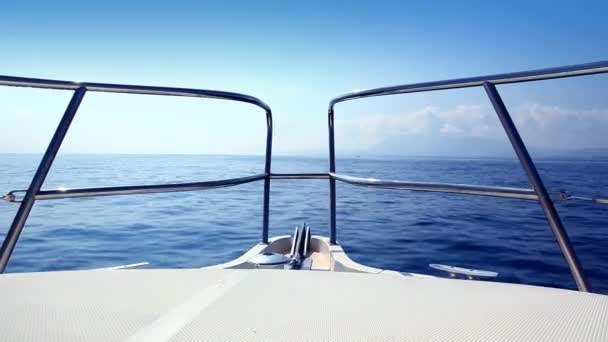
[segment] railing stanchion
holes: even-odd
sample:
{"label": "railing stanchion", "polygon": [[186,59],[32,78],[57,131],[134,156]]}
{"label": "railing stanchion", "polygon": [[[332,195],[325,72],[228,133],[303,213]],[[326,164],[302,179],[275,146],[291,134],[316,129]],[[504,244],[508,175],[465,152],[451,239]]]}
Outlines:
{"label": "railing stanchion", "polygon": [[49,144],[26,193],[14,218],[0,250],[0,273],[4,272],[12,253],[34,204],[36,195],[40,190],[50,169],[81,102],[86,92],[86,88],[81,87],[76,89]]}
{"label": "railing stanchion", "polygon": [[268,109],[266,112],[267,120],[267,135],[265,157],[265,170],[266,176],[264,180],[263,216],[262,239],[262,243],[268,244],[269,230],[270,200],[270,193],[271,171],[272,147],[272,142],[273,128],[272,115],[271,110]]}
{"label": "railing stanchion", "polygon": [[485,81],[483,86],[493,106],[523,168],[534,190],[538,196],[539,200],[554,236],[566,260],[579,291],[585,292],[589,292],[590,290],[583,272],[569,238],[552,201],[532,160],[518,131],[503,101],[494,84]]}
{"label": "railing stanchion", "polygon": [[[329,225],[330,235],[329,233],[330,243],[332,245],[337,243],[336,234],[336,182],[334,178],[330,176],[329,180],[330,192],[330,202]],[[333,107],[330,107],[328,114],[329,142],[329,165],[330,173],[336,173],[335,152],[334,125],[334,112]]]}

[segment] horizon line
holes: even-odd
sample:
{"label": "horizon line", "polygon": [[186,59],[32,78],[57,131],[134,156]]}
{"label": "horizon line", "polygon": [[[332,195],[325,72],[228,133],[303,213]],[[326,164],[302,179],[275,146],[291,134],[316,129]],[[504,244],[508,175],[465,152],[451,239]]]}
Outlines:
{"label": "horizon line", "polygon": [[[424,159],[478,159],[501,160],[510,160],[517,161],[516,156],[498,155],[446,155],[442,154],[432,155],[400,154],[348,154],[343,156],[336,156],[336,159],[352,159],[385,158],[401,158]],[[57,155],[84,156],[196,156],[219,157],[254,157],[265,158],[265,154],[233,153],[157,153],[139,152],[135,153],[123,152],[119,153],[115,152],[64,152]],[[535,157],[532,159],[554,159],[558,158],[565,159],[608,159],[608,155],[595,155],[581,156],[569,154],[551,154]],[[300,158],[323,159],[328,158],[328,156],[314,153],[273,153],[271,157],[283,157]],[[0,151],[0,155],[43,155],[45,152],[4,152]]]}

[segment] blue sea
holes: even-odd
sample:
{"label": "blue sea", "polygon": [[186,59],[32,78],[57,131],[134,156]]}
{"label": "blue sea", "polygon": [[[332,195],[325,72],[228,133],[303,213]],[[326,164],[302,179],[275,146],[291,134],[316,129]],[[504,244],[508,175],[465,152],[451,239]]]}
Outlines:
{"label": "blue sea", "polygon": [[[153,267],[191,268],[221,263],[235,258],[259,241],[261,235],[263,182],[257,182],[234,187],[194,192],[37,201],[10,262],[7,272],[20,272],[85,269],[146,261]],[[574,282],[537,202],[463,195],[372,189],[338,183],[338,239],[352,259],[363,264],[386,269],[441,275],[428,267],[431,262],[497,271],[499,275],[496,281],[574,288]],[[256,174],[263,172],[263,158],[252,156],[132,155],[59,155],[43,189],[203,181]],[[488,159],[388,158],[344,158],[337,161],[338,173],[386,179],[527,187],[527,180],[516,160]],[[581,201],[556,204],[594,291],[608,293],[608,206]],[[272,182],[271,197],[270,236],[290,234],[295,226],[307,221],[315,234],[328,235],[328,180],[277,180]],[[547,159],[536,161],[550,191],[566,190],[575,195],[595,197],[608,195],[608,160]],[[0,154],[0,192],[26,188],[40,159],[39,155]],[[285,157],[273,157],[273,172],[327,172],[327,158]],[[0,234],[4,235],[19,204],[0,201]]]}

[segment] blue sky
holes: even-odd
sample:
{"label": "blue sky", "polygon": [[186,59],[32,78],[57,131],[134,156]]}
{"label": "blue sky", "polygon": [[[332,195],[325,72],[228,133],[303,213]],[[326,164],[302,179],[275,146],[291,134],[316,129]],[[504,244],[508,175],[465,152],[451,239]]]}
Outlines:
{"label": "blue sky", "polygon": [[[82,81],[175,86],[236,91],[257,96],[272,106],[275,118],[275,153],[280,154],[325,154],[327,142],[326,114],[328,101],[339,94],[357,89],[608,60],[607,1],[588,2],[529,1],[398,2],[205,2],[163,1],[129,2],[119,1],[39,2],[4,2],[0,11],[0,74]],[[197,153],[263,154],[265,125],[262,111],[246,105],[204,100],[88,93],[61,152],[72,153]],[[508,153],[508,146],[481,88],[350,102],[337,106],[337,139],[339,153],[349,154],[462,155],[487,155]],[[601,75],[582,79],[563,80],[499,88],[526,138],[534,150],[572,150],[606,147],[608,123],[608,76]],[[66,92],[1,87],[0,92],[0,152],[42,152],[70,95]]]}

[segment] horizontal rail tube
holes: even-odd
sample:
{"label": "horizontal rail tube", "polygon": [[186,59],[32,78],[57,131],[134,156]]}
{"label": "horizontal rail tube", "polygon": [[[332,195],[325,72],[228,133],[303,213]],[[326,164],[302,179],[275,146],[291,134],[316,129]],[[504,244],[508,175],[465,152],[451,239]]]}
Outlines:
{"label": "horizontal rail tube", "polygon": [[329,179],[330,177],[328,173],[280,173],[282,174],[276,173],[272,173],[270,177],[272,179],[325,179]]}
{"label": "horizontal rail tube", "polygon": [[52,190],[40,191],[35,196],[36,200],[58,199],[121,195],[141,194],[174,192],[195,191],[234,186],[266,179],[267,174],[258,174],[252,176],[203,182],[171,184],[149,185],[109,187],[87,188],[62,190]]}
{"label": "horizontal rail tube", "polygon": [[[538,200],[538,196],[530,189],[503,187],[484,186],[461,184],[414,182],[409,182],[356,177],[331,173],[296,173],[292,174],[271,174],[269,178],[278,180],[303,179],[333,179],[355,185],[390,189],[420,191],[456,193],[530,200]],[[103,196],[135,194],[193,191],[233,186],[266,179],[266,174],[259,174],[253,176],[221,180],[192,183],[132,186],[89,188],[62,190],[51,190],[41,191],[34,197],[37,200]],[[14,190],[13,193],[21,190]]]}
{"label": "horizontal rail tube", "polygon": [[496,197],[531,200],[538,200],[538,197],[532,189],[526,189],[503,187],[483,186],[460,184],[409,182],[386,180],[381,180],[369,178],[362,178],[344,175],[340,175],[330,172],[329,176],[333,179],[351,184],[360,186],[402,190],[453,193]]}
{"label": "horizontal rail tube", "polygon": [[84,88],[90,92],[104,92],[155,95],[196,97],[210,98],[236,101],[248,103],[255,105],[269,112],[270,108],[266,103],[255,97],[238,93],[213,90],[182,88],[133,85],[107,84],[103,83],[76,82],[31,78],[16,77],[10,76],[0,76],[0,85],[20,87],[29,87],[49,89],[74,90],[80,88]]}
{"label": "horizontal rail tube", "polygon": [[487,82],[494,84],[504,84],[552,79],[595,74],[604,73],[608,73],[608,61],[607,61],[553,68],[542,69],[520,72],[458,79],[402,85],[371,89],[367,90],[349,93],[335,98],[330,101],[330,110],[337,103],[354,99],[369,97],[419,92],[447,89],[453,89],[480,86]]}

